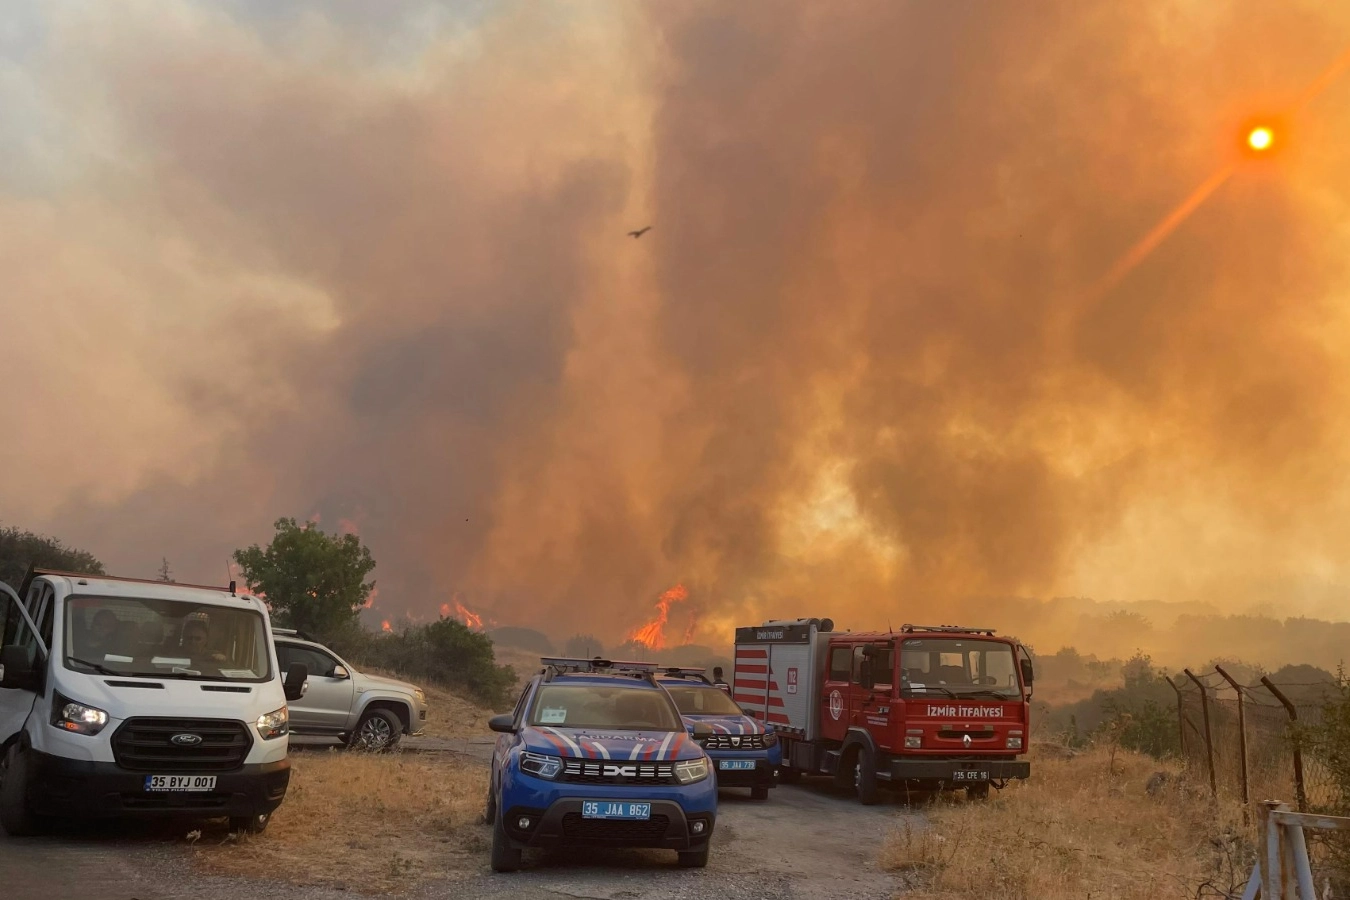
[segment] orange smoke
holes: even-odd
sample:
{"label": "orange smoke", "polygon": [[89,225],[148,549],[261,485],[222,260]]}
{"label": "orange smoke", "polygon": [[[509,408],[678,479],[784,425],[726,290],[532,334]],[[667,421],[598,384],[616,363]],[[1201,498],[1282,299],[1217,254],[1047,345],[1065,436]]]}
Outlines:
{"label": "orange smoke", "polygon": [[387,632],[392,632],[392,628],[390,623],[387,619],[382,621],[381,626],[382,631]]}
{"label": "orange smoke", "polygon": [[664,630],[668,620],[669,609],[672,604],[684,601],[688,596],[688,591],[682,584],[678,584],[660,595],[656,605],[657,613],[653,619],[630,634],[630,640],[642,644],[652,650],[665,649],[667,645]]}
{"label": "orange smoke", "polygon": [[338,530],[341,535],[355,535],[359,536],[359,529],[357,523],[350,519],[342,518],[338,520]]}

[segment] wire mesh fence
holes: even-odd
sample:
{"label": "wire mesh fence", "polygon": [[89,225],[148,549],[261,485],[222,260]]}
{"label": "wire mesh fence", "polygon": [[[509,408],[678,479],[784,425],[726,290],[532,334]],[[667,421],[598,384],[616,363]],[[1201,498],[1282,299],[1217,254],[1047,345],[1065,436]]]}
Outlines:
{"label": "wire mesh fence", "polygon": [[1336,684],[1324,682],[1276,685],[1264,678],[1253,684],[1239,684],[1220,670],[1200,675],[1188,671],[1172,682],[1177,694],[1179,738],[1186,767],[1208,782],[1216,796],[1247,802],[1294,797],[1301,812],[1343,812],[1350,808],[1350,797],[1333,769],[1333,761],[1348,748],[1333,746],[1322,728],[1324,712],[1337,694]]}

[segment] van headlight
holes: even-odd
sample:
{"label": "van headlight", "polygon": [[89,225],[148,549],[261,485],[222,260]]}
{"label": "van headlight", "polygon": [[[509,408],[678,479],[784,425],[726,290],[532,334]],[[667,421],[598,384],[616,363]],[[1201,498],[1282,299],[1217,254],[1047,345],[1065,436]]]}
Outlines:
{"label": "van headlight", "polygon": [[256,723],[257,730],[264,740],[273,739],[288,734],[288,724],[289,718],[288,707],[284,706],[259,717]]}
{"label": "van headlight", "polygon": [[66,731],[88,735],[96,735],[105,727],[109,720],[107,712],[97,708],[71,700],[54,692],[51,724]]}
{"label": "van headlight", "polygon": [[699,759],[676,763],[674,770],[677,780],[682,784],[689,784],[697,782],[707,777],[708,769],[706,757]]}
{"label": "van headlight", "polygon": [[527,752],[522,752],[520,756],[520,769],[526,773],[547,780],[554,780],[562,770],[562,762],[560,758],[552,756]]}

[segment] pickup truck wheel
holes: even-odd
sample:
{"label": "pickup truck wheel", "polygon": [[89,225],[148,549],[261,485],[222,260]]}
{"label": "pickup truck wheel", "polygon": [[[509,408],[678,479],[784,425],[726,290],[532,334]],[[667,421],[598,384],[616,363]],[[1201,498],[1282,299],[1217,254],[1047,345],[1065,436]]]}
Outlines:
{"label": "pickup truck wheel", "polygon": [[270,812],[251,816],[229,817],[229,832],[234,833],[239,833],[255,835],[260,834],[265,831],[270,821]]}
{"label": "pickup truck wheel", "polygon": [[38,832],[38,819],[32,812],[27,799],[29,775],[28,756],[16,742],[0,760],[0,825],[8,835],[16,837],[33,835]]}
{"label": "pickup truck wheel", "polygon": [[705,843],[699,850],[678,852],[678,865],[682,868],[704,868],[708,865],[710,847],[710,843]]}
{"label": "pickup truck wheel", "polygon": [[513,872],[519,870],[522,865],[522,851],[511,844],[505,832],[503,816],[494,816],[493,836],[491,850],[491,869],[496,872]]}
{"label": "pickup truck wheel", "polygon": [[383,709],[366,711],[349,740],[348,745],[351,749],[373,752],[381,752],[393,749],[399,743],[403,724],[393,712]]}
{"label": "pickup truck wheel", "polygon": [[860,802],[864,805],[875,805],[879,799],[879,790],[876,777],[875,760],[873,752],[864,745],[853,755],[853,778],[854,788]]}

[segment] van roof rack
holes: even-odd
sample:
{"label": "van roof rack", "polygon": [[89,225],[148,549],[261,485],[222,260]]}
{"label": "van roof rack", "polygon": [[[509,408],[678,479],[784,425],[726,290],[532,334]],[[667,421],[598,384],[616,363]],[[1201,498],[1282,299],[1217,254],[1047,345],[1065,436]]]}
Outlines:
{"label": "van roof rack", "polygon": [[232,580],[228,586],[208,585],[180,582],[167,582],[157,579],[147,579],[99,574],[74,572],[54,569],[41,568],[30,566],[18,591],[21,596],[26,594],[34,578],[38,576],[56,576],[77,579],[85,579],[168,586],[227,593],[237,596],[236,592],[237,584]]}
{"label": "van roof rack", "polygon": [[615,674],[643,678],[655,686],[654,672],[659,668],[657,664],[637,661],[608,660],[597,656],[593,658],[541,657],[541,663],[544,668],[545,681],[551,681],[556,675],[570,673]]}
{"label": "van roof rack", "polygon": [[994,629],[984,628],[975,628],[951,625],[942,625],[932,626],[926,625],[904,624],[900,629],[902,633],[927,632],[971,634],[982,634],[991,636],[995,635]]}

